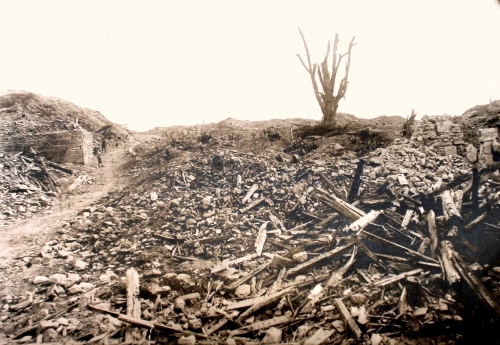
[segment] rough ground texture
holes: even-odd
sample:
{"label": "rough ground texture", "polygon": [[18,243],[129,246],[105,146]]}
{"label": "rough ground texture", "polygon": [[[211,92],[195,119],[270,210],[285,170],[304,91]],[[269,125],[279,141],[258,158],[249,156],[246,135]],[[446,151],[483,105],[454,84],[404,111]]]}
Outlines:
{"label": "rough ground texture", "polygon": [[59,129],[65,129],[65,123],[73,123],[77,121],[84,128],[89,131],[96,131],[105,126],[114,124],[97,111],[92,110],[79,107],[67,101],[53,97],[47,97],[23,91],[10,91],[0,96],[0,113],[4,124],[8,124],[12,126],[12,130],[16,130],[23,127],[20,122],[12,123],[11,118],[21,114],[22,119],[15,119],[24,121],[30,124],[25,129],[30,131],[43,132],[53,131]]}
{"label": "rough ground texture", "polygon": [[[31,217],[17,207],[6,209],[2,226],[0,283],[2,342],[18,343],[211,344],[451,344],[486,343],[495,333],[500,314],[498,227],[500,176],[497,163],[482,165],[472,163],[465,151],[446,155],[443,147],[453,146],[453,137],[425,142],[427,121],[415,139],[390,141],[389,145],[357,152],[343,146],[335,136],[316,136],[284,142],[270,140],[268,136],[248,138],[221,133],[204,142],[202,132],[187,132],[175,138],[157,135],[135,134],[124,146],[116,147],[103,156],[104,165],[100,170],[94,165],[73,173],[90,177],[77,187],[58,190],[45,204],[30,188],[4,189],[14,202],[34,208]],[[56,181],[66,178],[70,187],[77,180],[55,172],[56,167],[47,170]],[[27,160],[14,176],[22,176],[38,166]]]}

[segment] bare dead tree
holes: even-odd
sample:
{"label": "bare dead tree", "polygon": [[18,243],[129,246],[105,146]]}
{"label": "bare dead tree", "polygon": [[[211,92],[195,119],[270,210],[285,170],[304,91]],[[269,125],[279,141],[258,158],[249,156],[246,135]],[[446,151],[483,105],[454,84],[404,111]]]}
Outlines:
{"label": "bare dead tree", "polygon": [[413,127],[415,120],[416,115],[417,115],[414,111],[414,109],[412,109],[412,113],[411,115],[407,120],[404,126],[404,130],[403,130],[405,138],[411,138],[411,137],[413,133]]}
{"label": "bare dead tree", "polygon": [[[336,126],[336,115],[340,99],[345,98],[348,83],[348,77],[351,60],[351,49],[356,44],[354,36],[349,45],[348,52],[344,54],[339,53],[337,58],[337,49],[339,41],[338,34],[336,34],[332,50],[333,59],[330,73],[328,64],[328,60],[331,45],[329,40],[328,42],[326,55],[320,66],[318,63],[312,64],[307,44],[303,34],[299,27],[299,32],[302,38],[306,52],[308,65],[306,65],[299,54],[295,54],[299,57],[301,63],[310,75],[315,95],[323,114],[323,124]],[[345,76],[341,81],[336,96],[334,93],[337,74],[342,58],[347,55]],[[323,90],[319,90],[316,78],[316,73]]]}

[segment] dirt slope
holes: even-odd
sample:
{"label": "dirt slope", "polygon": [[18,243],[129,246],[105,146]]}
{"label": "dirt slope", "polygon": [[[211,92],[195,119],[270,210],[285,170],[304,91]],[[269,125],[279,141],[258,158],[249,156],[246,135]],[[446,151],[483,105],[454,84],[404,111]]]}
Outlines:
{"label": "dirt slope", "polygon": [[120,141],[131,133],[119,125],[117,125],[107,119],[98,111],[93,110],[80,107],[68,101],[52,97],[48,97],[24,91],[19,91],[13,90],[4,94],[0,94],[0,142],[8,141],[11,136],[27,134],[51,132],[59,130],[65,130],[72,127],[76,122],[84,129],[93,133],[95,138],[99,137],[99,133],[104,135],[108,138]]}

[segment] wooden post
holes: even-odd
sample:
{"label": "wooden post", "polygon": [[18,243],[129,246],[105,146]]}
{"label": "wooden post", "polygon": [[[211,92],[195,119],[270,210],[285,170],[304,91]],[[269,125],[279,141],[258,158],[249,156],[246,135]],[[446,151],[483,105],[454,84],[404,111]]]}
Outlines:
{"label": "wooden post", "polygon": [[453,218],[456,218],[461,219],[461,215],[455,203],[454,192],[452,195],[452,191],[448,190],[447,190],[442,193],[441,197],[442,199],[443,211],[445,218],[447,221]]}
{"label": "wooden post", "polygon": [[[140,319],[141,315],[141,307],[139,297],[139,277],[137,271],[133,268],[127,269],[126,276],[127,298],[127,304],[126,315],[136,319]],[[125,341],[128,342],[132,342],[133,340],[132,332],[133,330],[131,325],[127,324],[126,328]]]}
{"label": "wooden post", "polygon": [[443,266],[445,272],[446,278],[450,285],[460,281],[460,276],[453,264],[453,247],[450,241],[443,241],[441,244],[441,255]]}
{"label": "wooden post", "polygon": [[473,212],[476,216],[479,215],[479,192],[478,194],[480,178],[479,172],[477,167],[473,168],[472,189],[472,206]]}
{"label": "wooden post", "polygon": [[362,181],[361,180],[361,176],[363,172],[364,166],[365,163],[363,159],[361,159],[358,164],[357,168],[351,188],[348,198],[348,203],[353,203],[355,199],[358,195],[360,186]]}
{"label": "wooden post", "polygon": [[438,245],[438,235],[436,226],[435,215],[434,211],[430,210],[427,216],[427,220],[429,233],[431,238],[430,243],[431,251],[431,255],[434,260],[436,257],[436,252]]}

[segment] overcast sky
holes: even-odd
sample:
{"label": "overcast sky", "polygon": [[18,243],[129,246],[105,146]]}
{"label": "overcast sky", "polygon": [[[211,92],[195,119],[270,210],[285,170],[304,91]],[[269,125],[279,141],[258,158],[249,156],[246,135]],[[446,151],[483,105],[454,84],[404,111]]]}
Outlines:
{"label": "overcast sky", "polygon": [[300,26],[306,38],[314,61],[323,60],[327,42],[339,32],[341,53],[345,51],[353,35],[358,43],[353,47],[350,81],[345,100],[341,101],[339,111],[367,118],[382,115],[410,115],[412,108],[419,114],[461,114],[470,107],[500,98],[500,6],[496,0],[369,1],[243,1],[231,0],[211,1],[12,1],[0,0],[0,43],[0,90],[17,89],[63,98],[80,106],[98,110],[110,120],[136,130],[145,130],[158,126],[207,123],[231,117],[243,120],[298,117],[320,119],[321,111],[315,99],[309,77],[295,55],[305,53],[298,31]]}

